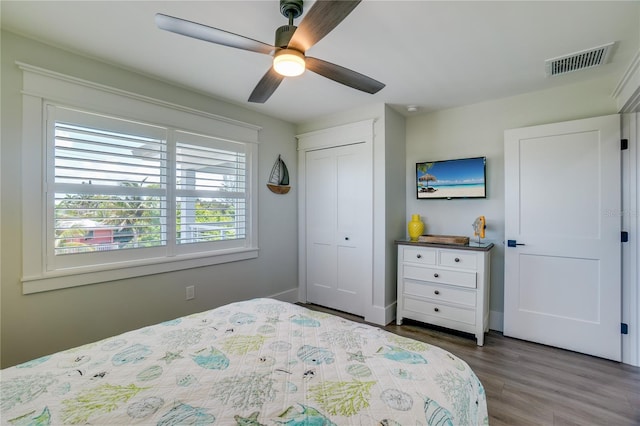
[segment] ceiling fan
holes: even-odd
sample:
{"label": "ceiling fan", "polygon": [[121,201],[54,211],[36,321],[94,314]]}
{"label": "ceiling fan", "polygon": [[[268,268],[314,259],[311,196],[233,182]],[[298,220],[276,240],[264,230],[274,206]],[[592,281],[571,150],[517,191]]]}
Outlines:
{"label": "ceiling fan", "polygon": [[360,73],[323,60],[305,55],[306,51],[324,37],[349,15],[349,14],[362,0],[317,0],[296,28],[292,21],[303,13],[303,0],[280,0],[280,12],[289,19],[289,24],[279,27],[275,34],[275,44],[271,45],[213,27],[159,13],[155,17],[156,25],[161,29],[221,45],[273,56],[273,65],[260,80],[248,99],[249,102],[260,103],[266,102],[286,76],[300,75],[307,69],[342,84],[371,94],[376,93],[383,88],[384,84]]}

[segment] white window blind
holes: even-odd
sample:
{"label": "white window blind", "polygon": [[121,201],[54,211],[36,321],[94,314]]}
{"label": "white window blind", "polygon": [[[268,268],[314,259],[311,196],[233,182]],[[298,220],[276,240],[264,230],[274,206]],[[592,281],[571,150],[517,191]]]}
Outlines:
{"label": "white window blind", "polygon": [[246,235],[246,212],[247,208],[246,191],[246,155],[244,145],[199,135],[177,131],[176,136],[176,188],[177,232],[176,239],[178,244],[244,239]]}
{"label": "white window blind", "polygon": [[140,124],[59,108],[55,108],[54,133],[55,181],[54,218],[54,255],[72,254],[166,245],[167,240],[166,225],[166,183],[167,177],[166,140],[157,137],[163,130]]}
{"label": "white window blind", "polygon": [[49,206],[47,264],[49,270],[96,265],[131,260],[207,252],[245,246],[247,234],[247,161],[246,144],[205,135],[53,105],[48,105],[49,158],[54,161],[48,171],[50,185],[47,198]]}

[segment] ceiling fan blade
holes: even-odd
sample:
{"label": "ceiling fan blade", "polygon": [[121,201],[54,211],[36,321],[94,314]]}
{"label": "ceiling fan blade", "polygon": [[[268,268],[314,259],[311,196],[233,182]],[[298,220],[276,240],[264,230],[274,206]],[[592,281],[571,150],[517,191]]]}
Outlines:
{"label": "ceiling fan blade", "polygon": [[260,103],[266,102],[269,98],[272,95],[285,77],[279,74],[271,67],[265,74],[255,87],[248,100],[249,102]]}
{"label": "ceiling fan blade", "polygon": [[288,47],[304,52],[324,37],[346,18],[355,7],[359,4],[361,0],[317,0],[301,21],[290,41]]}
{"label": "ceiling fan blade", "polygon": [[270,54],[275,50],[274,46],[236,34],[194,22],[159,13],[155,14],[155,21],[158,28],[186,36],[217,44],[264,54]]}
{"label": "ceiling fan blade", "polygon": [[386,86],[385,84],[357,72],[323,60],[311,57],[306,57],[306,68],[311,71],[342,84],[353,88],[359,90],[372,94],[376,93]]}

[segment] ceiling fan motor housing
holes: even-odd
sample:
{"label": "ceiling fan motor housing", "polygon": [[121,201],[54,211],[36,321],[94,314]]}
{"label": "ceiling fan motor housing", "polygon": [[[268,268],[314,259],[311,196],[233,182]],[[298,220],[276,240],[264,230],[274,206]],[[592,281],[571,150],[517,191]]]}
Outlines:
{"label": "ceiling fan motor housing", "polygon": [[275,39],[274,46],[282,48],[287,48],[288,44],[297,28],[296,26],[292,25],[285,25],[277,28],[275,35]]}
{"label": "ceiling fan motor housing", "polygon": [[278,28],[275,34],[275,41],[274,46],[282,48],[286,48],[288,45],[297,27],[293,25],[293,20],[301,15],[303,11],[303,0],[280,0],[280,8],[281,14],[289,19],[289,25],[285,25]]}

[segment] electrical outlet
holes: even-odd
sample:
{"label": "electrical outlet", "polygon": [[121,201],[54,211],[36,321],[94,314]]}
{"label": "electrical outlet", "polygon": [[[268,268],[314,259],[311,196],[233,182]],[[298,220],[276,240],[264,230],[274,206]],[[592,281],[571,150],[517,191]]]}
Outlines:
{"label": "electrical outlet", "polygon": [[195,286],[193,285],[186,287],[186,300],[191,300],[195,298]]}

